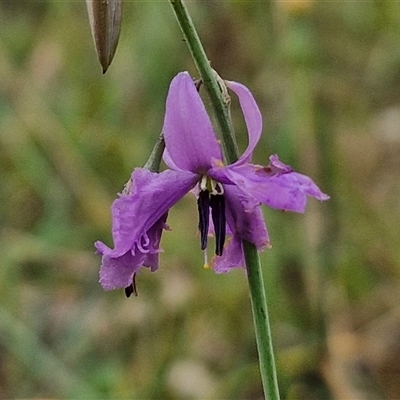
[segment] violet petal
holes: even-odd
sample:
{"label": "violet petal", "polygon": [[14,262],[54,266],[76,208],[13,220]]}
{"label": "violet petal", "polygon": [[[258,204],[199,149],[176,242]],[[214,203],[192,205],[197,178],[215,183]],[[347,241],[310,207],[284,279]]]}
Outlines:
{"label": "violet petal", "polygon": [[[129,252],[120,257],[114,258],[104,255],[103,254],[100,272],[100,279],[99,281],[104,290],[111,290],[119,288],[125,288],[131,284],[133,275],[140,267],[143,261],[144,255],[139,253],[135,256],[134,256]],[[100,247],[99,241],[97,242],[95,247]]]}
{"label": "violet petal", "polygon": [[233,232],[241,238],[248,241],[256,246],[258,250],[263,250],[264,248],[269,246],[269,237],[260,205],[255,203],[250,209],[247,205],[253,200],[238,188],[234,186],[225,186],[225,191],[227,215],[227,221],[231,231]]}
{"label": "violet petal", "polygon": [[258,106],[250,90],[242,84],[231,81],[225,81],[229,89],[231,89],[238,97],[248,131],[248,137],[249,141],[248,146],[237,162],[232,165],[239,165],[250,161],[254,150],[261,136],[262,130],[262,117]]}
{"label": "violet petal", "polygon": [[[187,72],[180,72],[171,82],[166,102],[166,110],[163,131],[168,156],[163,159],[169,167],[173,169],[179,168],[180,170],[189,171],[195,173],[205,173],[211,166],[211,158],[222,159],[221,150],[211,124],[210,118],[190,76]],[[168,162],[172,159],[173,165]]]}
{"label": "violet petal", "polygon": [[141,251],[137,248],[134,256],[130,250],[123,255],[118,257],[111,257],[107,254],[112,254],[112,250],[107,247],[106,245],[99,241],[95,243],[98,253],[102,254],[102,264],[100,270],[100,282],[105,290],[110,290],[118,288],[125,288],[131,284],[133,275],[143,266],[150,267],[152,272],[158,269],[158,257],[160,250],[159,246],[163,229],[169,229],[165,222],[167,218],[167,213],[165,213],[149,230],[146,234],[148,241],[147,248]]}
{"label": "violet petal", "polygon": [[147,232],[164,214],[196,184],[198,176],[192,173],[167,170],[161,173],[154,173],[145,169],[137,168],[132,174],[132,178],[133,184],[130,193],[121,195],[112,205],[113,227],[112,231],[115,248],[104,254],[110,257],[120,257],[130,250],[134,255],[137,248],[147,248],[150,242]]}
{"label": "violet petal", "polygon": [[210,262],[211,268],[217,273],[228,273],[231,269],[236,268],[244,267],[244,261],[242,245],[242,240],[237,236],[235,235],[229,238],[228,237],[222,256],[214,256]]}
{"label": "violet petal", "polygon": [[270,207],[286,211],[300,212],[301,213],[305,211],[307,196],[314,197],[322,201],[330,198],[321,191],[309,177],[295,172],[290,172],[272,175],[270,167],[265,167],[249,164],[245,164],[236,167],[232,166],[221,168],[216,174],[224,174],[226,178],[236,185],[251,198]]}

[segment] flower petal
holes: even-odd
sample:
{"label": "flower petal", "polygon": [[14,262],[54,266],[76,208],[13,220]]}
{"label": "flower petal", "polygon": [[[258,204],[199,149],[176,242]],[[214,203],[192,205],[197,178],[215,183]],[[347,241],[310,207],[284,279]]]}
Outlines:
{"label": "flower petal", "polygon": [[259,205],[255,206],[252,211],[246,211],[244,204],[247,204],[248,196],[238,188],[234,186],[224,186],[226,202],[227,221],[229,229],[228,231],[233,234],[226,242],[223,251],[222,256],[216,256],[211,260],[210,264],[216,273],[224,273],[229,272],[232,268],[245,267],[242,245],[242,240],[246,240],[255,245],[259,251],[269,246],[269,238],[262,213]]}
{"label": "flower petal", "polygon": [[235,235],[228,239],[223,252],[222,256],[214,256],[210,262],[211,268],[217,273],[228,273],[231,269],[236,268],[244,267],[244,259],[241,239]]}
{"label": "flower petal", "polygon": [[239,83],[231,81],[225,81],[229,89],[231,89],[238,97],[239,101],[244,117],[248,132],[249,142],[248,146],[238,161],[232,165],[240,165],[251,160],[252,154],[261,136],[262,130],[262,117],[258,106],[250,90],[245,86]]}
{"label": "flower petal", "polygon": [[254,201],[248,201],[247,208],[251,209],[257,201],[277,209],[302,213],[305,211],[307,196],[314,197],[322,201],[330,198],[321,191],[309,177],[295,172],[285,172],[273,175],[272,170],[270,166],[266,167],[250,164],[245,164],[238,166],[229,166],[219,169],[218,175],[224,174],[226,178],[239,187],[244,192],[248,194],[250,200],[252,197]]}
{"label": "flower petal", "polygon": [[168,152],[167,148],[165,148],[164,151],[163,155],[163,159],[166,165],[171,169],[175,171],[184,171],[174,163]]}
{"label": "flower petal", "polygon": [[169,226],[166,223],[168,213],[166,213],[153,225],[147,233],[149,240],[149,245],[147,249],[149,251],[145,255],[143,262],[143,266],[150,267],[152,272],[157,271],[159,264],[159,253],[163,251],[160,248],[160,243],[163,230],[170,230]]}
{"label": "flower petal", "polygon": [[[255,204],[251,198],[237,187],[224,185],[227,209],[227,221],[231,231],[236,235],[245,240],[255,245],[258,250],[262,250],[267,246],[269,246],[269,237],[262,212],[259,203]],[[253,207],[247,207],[250,202]]]}
{"label": "flower petal", "polygon": [[[204,105],[196,89],[192,79],[187,72],[180,72],[171,82],[166,102],[166,110],[163,131],[168,156],[163,159],[171,169],[176,169],[176,166],[181,170],[197,173],[205,173],[211,166],[211,162],[212,158],[222,160],[221,150],[211,124]],[[170,159],[174,164],[169,163]]]}
{"label": "flower petal", "polygon": [[112,290],[118,288],[124,288],[128,286],[132,283],[133,274],[137,272],[141,266],[150,267],[152,272],[158,270],[158,256],[161,251],[159,247],[163,229],[169,229],[165,222],[167,218],[167,212],[152,226],[146,234],[148,241],[147,249],[138,248],[134,256],[131,250],[127,252],[123,255],[118,257],[111,257],[107,254],[112,254],[112,250],[108,248],[105,244],[99,241],[95,243],[98,253],[102,254],[102,264],[100,270],[100,283],[105,290]]}
{"label": "flower petal", "polygon": [[[133,274],[139,270],[145,256],[139,252],[135,257],[129,252],[120,257],[112,258],[106,255],[103,255],[100,271],[100,278],[99,282],[104,290],[111,290],[119,288],[124,288],[128,286],[132,283]],[[96,246],[101,253],[100,249],[103,248],[104,244],[100,242],[96,242]]]}
{"label": "flower petal", "polygon": [[112,231],[115,249],[103,253],[106,255],[114,258],[122,256],[130,250],[134,255],[137,248],[144,249],[148,248],[150,241],[148,234],[149,229],[181,198],[194,186],[198,179],[197,175],[187,172],[183,172],[167,170],[161,173],[153,173],[146,169],[136,168],[132,174],[132,179],[133,183],[128,194],[123,194],[112,204],[113,227]]}
{"label": "flower petal", "polygon": [[276,154],[269,156],[270,161],[269,166],[271,175],[282,174],[282,173],[293,172],[292,168],[288,165],[281,162]]}

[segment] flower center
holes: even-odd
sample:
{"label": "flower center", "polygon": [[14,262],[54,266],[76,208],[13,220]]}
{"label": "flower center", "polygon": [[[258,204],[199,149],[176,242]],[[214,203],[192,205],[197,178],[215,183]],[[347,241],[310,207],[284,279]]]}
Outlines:
{"label": "flower center", "polygon": [[216,244],[215,254],[221,257],[225,241],[226,231],[225,201],[223,185],[206,176],[203,176],[200,181],[199,185],[200,189],[198,200],[197,200],[199,216],[199,229],[201,236],[201,249],[205,250],[207,246],[207,240],[208,238],[210,209],[211,207],[211,214],[215,232]]}

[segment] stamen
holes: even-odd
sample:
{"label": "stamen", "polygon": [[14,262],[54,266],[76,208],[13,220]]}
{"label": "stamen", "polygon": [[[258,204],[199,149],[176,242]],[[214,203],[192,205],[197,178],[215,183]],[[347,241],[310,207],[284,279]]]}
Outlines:
{"label": "stamen", "polygon": [[212,218],[214,226],[216,242],[216,246],[215,255],[221,256],[223,252],[224,242],[225,244],[226,230],[226,224],[225,203],[225,199],[224,195],[219,194],[217,195],[210,195],[210,205],[212,212]]}
{"label": "stamen", "polygon": [[224,190],[223,185],[218,182],[215,182],[215,184],[211,193],[211,195],[222,195],[224,194]]}
{"label": "stamen", "polygon": [[203,191],[208,190],[207,185],[208,180],[207,176],[203,175],[200,181],[199,187],[200,185],[200,191]]}
{"label": "stamen", "polygon": [[127,298],[129,298],[133,293],[136,298],[138,295],[136,284],[136,273],[134,273],[132,279],[132,283],[127,287],[125,287],[125,294]]}
{"label": "stamen", "polygon": [[209,179],[209,185],[208,189],[210,190],[210,194],[213,195],[220,195],[224,194],[224,189],[222,184],[213,180],[214,179]]}
{"label": "stamen", "polygon": [[[222,184],[209,177],[203,175],[199,183],[198,207],[199,217],[199,229],[201,236],[201,249],[205,250],[207,246],[209,223],[209,208],[211,207],[212,218],[214,226],[216,241],[216,247],[215,254],[219,256],[222,255],[226,234],[226,223],[225,206],[224,189]],[[208,265],[208,261],[206,261],[204,265]]]}
{"label": "stamen", "polygon": [[129,286],[125,287],[125,294],[128,299],[134,291],[133,286],[131,283]]}
{"label": "stamen", "polygon": [[[205,250],[207,246],[207,242],[209,226],[209,218],[210,196],[208,190],[201,190],[197,201],[198,207],[199,219],[199,223],[198,227],[201,235],[201,250]],[[203,182],[202,180],[200,187]]]}

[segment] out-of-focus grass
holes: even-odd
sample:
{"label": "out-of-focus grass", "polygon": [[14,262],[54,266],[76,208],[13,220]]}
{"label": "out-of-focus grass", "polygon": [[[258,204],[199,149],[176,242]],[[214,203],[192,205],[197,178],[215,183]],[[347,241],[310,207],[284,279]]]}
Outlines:
{"label": "out-of-focus grass", "polygon": [[[189,195],[172,210],[168,221],[173,230],[164,234],[160,270],[153,274],[145,270],[138,278],[139,297],[127,300],[121,292],[103,292],[98,283],[99,257],[94,254],[93,241],[100,239],[111,245],[109,206],[135,166],[143,165],[162,126],[165,97],[170,79],[181,69],[196,73],[167,2],[126,2],[120,45],[110,71],[103,77],[95,55],[84,2],[0,2],[0,392],[2,398],[262,398],[246,281],[242,270],[221,276],[202,269],[202,256],[196,235],[197,216],[193,199]],[[265,210],[273,247],[262,255],[282,392],[288,399],[400,398],[399,343],[399,245],[400,57],[399,45],[400,7],[397,2],[196,2],[188,3],[214,67],[224,77],[241,81],[253,90],[264,116],[264,136],[254,159],[266,164],[268,155],[276,152],[297,170],[310,175],[332,198],[328,204],[310,203],[305,216]],[[240,146],[246,146],[243,122],[234,103],[233,115]]]}

